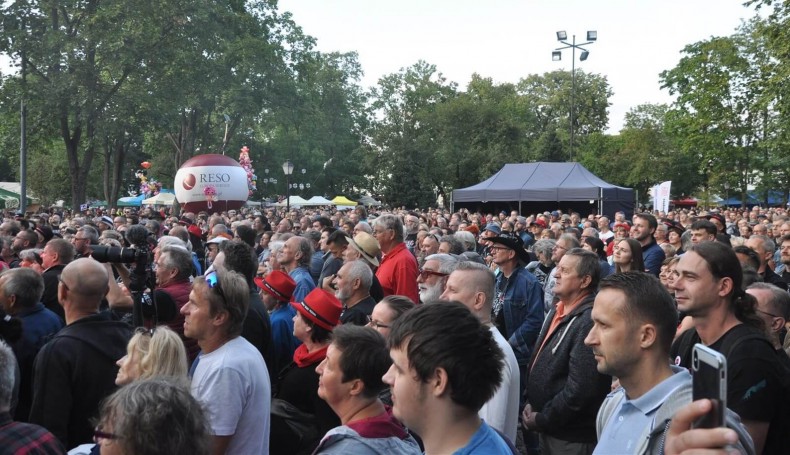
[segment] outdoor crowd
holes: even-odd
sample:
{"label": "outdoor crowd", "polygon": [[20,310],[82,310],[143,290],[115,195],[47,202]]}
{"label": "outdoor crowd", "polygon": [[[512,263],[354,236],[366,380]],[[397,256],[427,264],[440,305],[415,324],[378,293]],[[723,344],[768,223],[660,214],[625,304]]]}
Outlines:
{"label": "outdoor crowd", "polygon": [[[149,208],[110,212],[5,214],[0,231],[0,454],[314,454],[679,454],[707,448],[712,453],[790,454],[790,337],[785,336],[790,317],[790,215],[783,209],[654,212],[608,217],[555,211],[536,215],[373,209],[246,209],[175,216]],[[693,424],[715,406],[710,400],[692,401],[691,355],[695,342],[709,346],[727,357],[727,409],[723,428],[695,428]],[[152,252],[143,281],[141,254],[148,247]]]}

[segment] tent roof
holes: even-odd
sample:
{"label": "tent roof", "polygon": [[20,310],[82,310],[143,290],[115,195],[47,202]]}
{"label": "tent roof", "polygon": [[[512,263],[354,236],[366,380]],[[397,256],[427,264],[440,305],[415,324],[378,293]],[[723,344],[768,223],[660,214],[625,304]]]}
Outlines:
{"label": "tent roof", "polygon": [[331,205],[335,205],[335,203],[321,196],[314,196],[309,199],[308,199],[304,205],[317,206]]}
{"label": "tent roof", "polygon": [[119,198],[116,203],[116,207],[138,206],[142,205],[143,198],[145,199],[144,195],[140,195],[136,196],[131,196]]}
{"label": "tent roof", "polygon": [[142,202],[143,205],[172,205],[176,199],[175,194],[165,192],[161,192],[154,196],[144,200]]}
{"label": "tent roof", "polygon": [[356,206],[357,204],[358,203],[349,199],[344,196],[339,195],[334,198],[333,197],[332,203],[333,202],[338,205],[351,206]]}
{"label": "tent roof", "polygon": [[578,201],[599,199],[602,189],[629,190],[606,182],[592,173],[579,163],[558,163],[537,162],[533,163],[523,163],[507,164],[491,177],[475,185],[453,191],[453,202],[502,201]]}
{"label": "tent roof", "polygon": [[367,195],[365,195],[360,197],[358,202],[361,204],[372,206],[382,206],[381,202],[378,201],[372,197]]}
{"label": "tent roof", "polygon": [[[302,206],[307,204],[309,202],[303,198],[299,196],[289,196],[288,200],[291,206]],[[280,207],[286,207],[287,203],[284,199],[282,202],[278,202],[275,206]]]}

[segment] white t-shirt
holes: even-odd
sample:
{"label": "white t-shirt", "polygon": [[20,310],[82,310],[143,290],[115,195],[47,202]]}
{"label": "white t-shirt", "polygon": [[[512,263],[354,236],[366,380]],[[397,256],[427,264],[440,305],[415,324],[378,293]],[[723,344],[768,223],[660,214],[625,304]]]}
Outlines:
{"label": "white t-shirt", "polygon": [[191,383],[191,393],[207,408],[210,427],[214,436],[233,436],[227,449],[227,453],[240,454],[269,454],[271,391],[270,380],[265,362],[257,349],[242,337],[236,337],[211,353],[201,355]]}
{"label": "white t-shirt", "polygon": [[614,237],[614,232],[610,230],[605,233],[599,232],[598,236],[600,240],[606,243],[606,239],[607,240],[610,238]]}
{"label": "white t-shirt", "polygon": [[513,349],[497,328],[492,326],[490,330],[498,345],[504,354],[504,367],[502,371],[502,382],[492,398],[482,406],[478,414],[490,426],[505,434],[515,445],[518,420],[518,411],[520,395],[520,370]]}

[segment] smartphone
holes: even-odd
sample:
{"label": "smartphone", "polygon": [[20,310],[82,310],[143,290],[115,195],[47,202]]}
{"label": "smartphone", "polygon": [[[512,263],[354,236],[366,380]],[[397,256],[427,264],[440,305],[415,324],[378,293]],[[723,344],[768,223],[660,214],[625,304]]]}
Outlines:
{"label": "smartphone", "polygon": [[694,345],[692,356],[693,396],[693,400],[709,399],[713,405],[711,411],[697,420],[694,424],[694,428],[715,428],[724,426],[724,416],[726,408],[727,388],[727,376],[726,359],[724,355],[702,344],[698,343]]}

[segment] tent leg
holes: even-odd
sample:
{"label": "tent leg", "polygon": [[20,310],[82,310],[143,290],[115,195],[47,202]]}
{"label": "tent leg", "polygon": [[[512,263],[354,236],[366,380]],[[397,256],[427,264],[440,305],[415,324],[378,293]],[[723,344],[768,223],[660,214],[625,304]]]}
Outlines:
{"label": "tent leg", "polygon": [[523,201],[519,200],[519,209],[518,209],[520,217],[522,214],[523,216],[522,211],[522,202]]}

